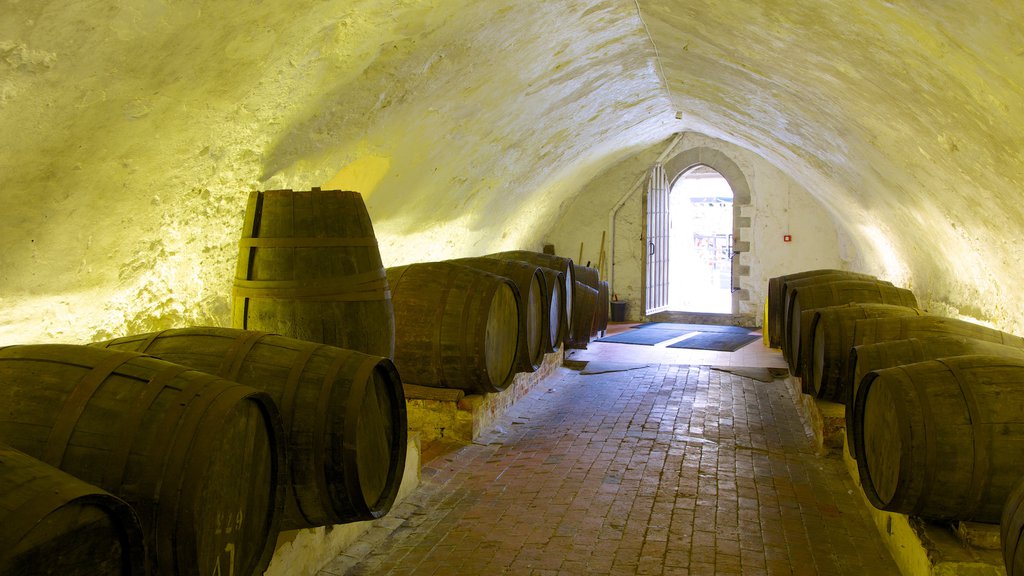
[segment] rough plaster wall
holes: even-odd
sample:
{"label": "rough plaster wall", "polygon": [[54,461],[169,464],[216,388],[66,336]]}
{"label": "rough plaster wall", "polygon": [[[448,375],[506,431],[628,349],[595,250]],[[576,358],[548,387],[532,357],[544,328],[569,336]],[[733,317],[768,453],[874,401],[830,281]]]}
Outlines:
{"label": "rough plaster wall", "polygon": [[[747,180],[753,203],[743,215],[752,218],[751,238],[741,237],[740,241],[749,241],[751,250],[741,256],[741,263],[751,267],[750,276],[742,287],[750,291],[752,305],[764,304],[768,278],[797,271],[816,268],[845,268],[850,265],[842,256],[836,228],[827,210],[805,189],[783,172],[752,152],[726,142],[698,134],[687,133],[671,148],[668,159],[689,149],[704,147],[720,151],[736,163]],[[644,258],[642,188],[635,188],[650,167],[672,144],[664,140],[614,165],[587,184],[565,209],[561,218],[545,236],[559,252],[577,258],[579,242],[584,242],[584,260],[593,259],[596,263],[602,231],[606,231],[605,251],[610,253],[610,215],[617,204],[626,198],[617,214],[615,223],[614,290],[620,299],[628,302],[627,313],[630,319],[639,320],[642,315],[642,266]],[[759,310],[738,310],[752,315],[760,322]],[[791,243],[783,243],[784,233],[794,237]],[[604,273],[607,278],[611,270],[606,267]]]}
{"label": "rough plaster wall", "polygon": [[[0,307],[0,342],[75,341],[184,324],[226,324],[237,234],[246,192],[255,188],[353,187],[365,193],[387,264],[538,246],[568,200],[604,168],[679,131],[701,132],[750,151],[793,177],[827,208],[839,228],[841,254],[853,269],[875,273],[911,287],[933,309],[968,315],[1024,333],[1024,306],[1016,289],[1024,280],[1017,238],[1024,224],[1020,192],[1024,183],[1024,55],[1024,4],[991,0],[975,4],[836,0],[570,0],[535,4],[506,0],[277,0],[241,4],[203,0],[173,4],[158,0],[0,0]],[[638,4],[655,43],[636,14]]]}
{"label": "rough plaster wall", "polygon": [[611,0],[547,3],[453,0],[277,0],[241,5],[210,0],[169,4],[153,0],[61,2],[0,0],[0,131],[5,137],[0,159],[0,344],[52,340],[75,342],[178,325],[227,323],[230,289],[245,198],[249,190],[325,186],[363,191],[387,264],[477,254],[520,246],[555,216],[555,208],[608,159],[662,138],[675,122],[654,68],[650,45],[633,5]]}

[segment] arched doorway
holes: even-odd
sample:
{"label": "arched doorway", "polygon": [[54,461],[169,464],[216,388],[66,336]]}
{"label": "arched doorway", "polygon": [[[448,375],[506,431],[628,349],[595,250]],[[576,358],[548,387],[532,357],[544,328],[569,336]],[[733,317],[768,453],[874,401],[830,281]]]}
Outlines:
{"label": "arched doorway", "polygon": [[713,168],[700,164],[684,172],[673,184],[670,193],[669,311],[729,314],[733,312],[732,306],[733,206],[733,192],[727,180]]}

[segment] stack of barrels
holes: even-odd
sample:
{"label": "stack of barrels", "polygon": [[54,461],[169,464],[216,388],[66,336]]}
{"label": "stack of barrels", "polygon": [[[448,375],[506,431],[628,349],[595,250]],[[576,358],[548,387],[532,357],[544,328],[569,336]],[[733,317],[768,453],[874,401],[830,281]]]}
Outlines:
{"label": "stack of barrels", "polygon": [[1001,523],[1004,556],[1009,574],[1024,574],[1024,546],[1017,546],[1024,536],[1024,475],[1019,466],[1024,448],[1024,338],[981,325],[923,312],[910,292],[869,276],[835,270],[814,270],[769,279],[766,329],[770,346],[782,349],[792,374],[800,379],[804,393],[845,404],[847,448],[856,461],[861,485],[869,501],[879,509],[932,519]]}

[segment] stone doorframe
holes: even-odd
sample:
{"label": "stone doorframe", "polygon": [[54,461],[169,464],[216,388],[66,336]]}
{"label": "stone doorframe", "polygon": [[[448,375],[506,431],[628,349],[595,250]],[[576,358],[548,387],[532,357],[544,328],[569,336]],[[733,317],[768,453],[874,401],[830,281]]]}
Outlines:
{"label": "stone doorframe", "polygon": [[749,309],[750,297],[749,285],[750,279],[749,253],[752,234],[752,220],[750,216],[743,216],[744,212],[752,214],[752,202],[750,189],[745,175],[738,165],[721,151],[707,147],[694,147],[674,155],[662,163],[671,187],[687,171],[698,165],[705,165],[715,170],[725,178],[733,192],[733,251],[737,254],[733,262],[733,289],[732,316],[742,316],[744,308]]}

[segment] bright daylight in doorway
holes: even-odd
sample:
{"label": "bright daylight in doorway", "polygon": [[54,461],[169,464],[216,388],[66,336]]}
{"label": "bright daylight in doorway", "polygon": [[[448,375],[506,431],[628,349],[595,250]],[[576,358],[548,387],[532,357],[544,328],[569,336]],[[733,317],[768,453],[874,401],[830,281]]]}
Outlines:
{"label": "bright daylight in doorway", "polygon": [[669,261],[669,308],[677,311],[715,313],[732,313],[732,298],[733,192],[727,181],[716,171],[706,166],[697,166],[686,173],[673,184],[670,196],[671,223]]}

